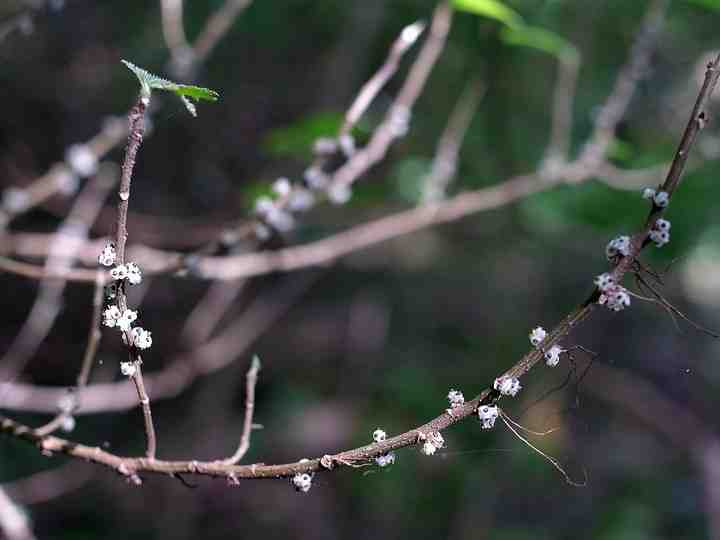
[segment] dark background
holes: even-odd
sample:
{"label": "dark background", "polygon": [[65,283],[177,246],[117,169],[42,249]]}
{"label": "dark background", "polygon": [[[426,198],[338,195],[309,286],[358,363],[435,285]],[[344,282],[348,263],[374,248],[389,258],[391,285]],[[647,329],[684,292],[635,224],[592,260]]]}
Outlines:
{"label": "dark background", "polygon": [[[10,483],[41,470],[60,468],[51,481],[61,494],[27,505],[38,538],[368,538],[619,539],[720,537],[712,525],[712,491],[720,489],[720,451],[717,446],[718,342],[681,321],[681,332],[661,308],[635,299],[631,309],[619,314],[599,311],[565,342],[598,353],[585,377],[538,401],[568,377],[566,360],[554,372],[541,366],[524,379],[520,398],[502,403],[508,413],[532,429],[561,428],[550,436],[532,439],[561,462],[574,479],[588,475],[587,487],[576,488],[500,424],[487,433],[472,418],[445,432],[447,447],[431,459],[407,448],[390,469],[365,468],[318,475],[309,495],[296,494],[285,481],[246,481],[232,489],[219,480],[188,478],[198,488],[190,489],[174,479],[151,475],[139,489],[100,467],[42,456],[30,446],[7,439],[0,440],[0,480]],[[527,331],[539,324],[549,329],[590,292],[593,276],[607,269],[603,248],[611,237],[638,229],[648,209],[638,194],[591,181],[578,186],[562,186],[508,206],[395,240],[352,255],[329,268],[258,278],[249,283],[225,319],[229,324],[251,303],[301,285],[304,294],[229,367],[200,378],[178,398],[154,402],[160,458],[212,460],[231,453],[240,434],[244,400],[244,374],[254,352],[262,358],[255,419],[265,427],[255,432],[246,462],[277,463],[339,451],[368,442],[376,426],[396,435],[441,413],[451,386],[473,397],[528,350]],[[222,93],[219,103],[199,105],[199,118],[192,119],[173,96],[157,96],[152,133],[142,146],[134,178],[131,210],[149,217],[143,226],[130,222],[130,237],[158,247],[191,250],[234,218],[248,215],[254,201],[279,175],[298,179],[309,162],[311,143],[318,134],[331,135],[361,84],[377,69],[401,28],[417,19],[429,19],[435,3],[421,0],[257,0],[242,14],[196,76],[198,82]],[[0,181],[3,187],[26,185],[64,155],[67,147],[93,136],[107,115],[123,115],[135,98],[138,84],[120,62],[121,57],[163,75],[168,61],[157,2],[67,0],[64,5],[34,10],[31,33],[13,32],[0,43]],[[453,192],[479,188],[536,168],[546,146],[556,63],[551,55],[501,42],[496,22],[457,12],[447,46],[417,104],[408,136],[394,145],[387,159],[361,180],[348,207],[318,206],[284,242],[302,243],[411,205],[453,104],[470,78],[479,77],[488,88],[465,139]],[[701,81],[704,55],[717,45],[718,12],[707,2],[674,1],[646,80],[639,85],[611,152],[616,165],[634,169],[670,160]],[[719,328],[720,269],[717,163],[720,135],[712,124],[700,137],[695,157],[705,159],[687,176],[671,206],[672,243],[642,256],[659,269],[675,261],[666,277],[665,295],[677,306],[705,326]],[[507,0],[527,21],[571,40],[583,55],[574,114],[573,153],[591,132],[593,115],[612,87],[646,8],[646,1]],[[71,385],[80,363],[90,314],[91,285],[69,285],[59,322],[25,371],[23,379],[45,385]],[[177,337],[189,312],[209,285],[199,280],[162,277],[151,280],[139,309],[155,340],[144,369],[154,371],[183,348]],[[92,445],[104,443],[118,454],[143,453],[144,438],[138,409],[126,413],[80,416],[71,438]],[[3,273],[0,333],[2,351],[10,345],[34,298],[36,282]],[[125,358],[120,340],[108,331],[103,340],[93,381],[120,379],[118,363]],[[53,231],[68,201],[58,200],[13,222],[12,230]],[[360,141],[374,128],[402,81],[415,48],[359,125]],[[220,1],[186,2],[185,29],[191,41]],[[701,442],[685,433],[690,415],[705,430]],[[24,8],[19,0],[0,5],[0,15],[9,18]],[[95,226],[94,237],[112,233],[112,219]],[[588,365],[588,354],[575,354],[578,374]],[[47,418],[6,412],[34,425]],[[200,238],[192,234],[200,225],[211,232]],[[108,158],[118,163],[123,153],[119,147]]]}

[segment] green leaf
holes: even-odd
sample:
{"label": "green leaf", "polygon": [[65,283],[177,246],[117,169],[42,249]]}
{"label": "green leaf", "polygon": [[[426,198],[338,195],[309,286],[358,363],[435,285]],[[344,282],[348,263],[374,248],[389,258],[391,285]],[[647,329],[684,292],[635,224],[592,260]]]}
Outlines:
{"label": "green leaf", "polygon": [[526,25],[519,25],[514,27],[508,27],[504,28],[501,35],[501,39],[509,45],[530,47],[550,54],[560,59],[565,59],[575,61],[579,58],[579,53],[576,48],[568,41],[559,35],[549,30],[543,28]]}
{"label": "green leaf", "polygon": [[311,155],[313,142],[320,137],[334,137],[338,131],[343,121],[343,114],[334,112],[324,112],[309,115],[290,125],[274,129],[266,136],[262,144],[265,150],[277,157],[287,157],[291,156],[306,159]]}
{"label": "green leaf", "polygon": [[496,20],[511,28],[523,26],[524,22],[521,16],[516,12],[498,0],[453,0],[453,6],[458,10],[482,16]]}
{"label": "green leaf", "polygon": [[204,100],[211,101],[217,101],[220,95],[213,90],[207,88],[190,85],[179,84],[157,76],[125,60],[121,61],[135,74],[139,81],[141,86],[141,95],[148,98],[150,97],[152,90],[157,90],[168,91],[176,94],[181,99],[188,110],[193,116],[197,116],[195,106],[187,99],[190,98],[196,101]]}
{"label": "green leaf", "polygon": [[686,0],[693,4],[713,10],[720,11],[720,0]]}

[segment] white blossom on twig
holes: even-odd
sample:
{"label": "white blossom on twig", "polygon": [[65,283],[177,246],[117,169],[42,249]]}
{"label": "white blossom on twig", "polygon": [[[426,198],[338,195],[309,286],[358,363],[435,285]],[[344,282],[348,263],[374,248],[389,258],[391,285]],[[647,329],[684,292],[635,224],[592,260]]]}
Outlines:
{"label": "white blossom on twig", "polygon": [[109,267],[115,264],[116,259],[117,255],[114,243],[108,242],[103,249],[98,257],[98,263],[103,266]]}
{"label": "white blossom on twig", "polygon": [[544,353],[545,361],[547,366],[552,367],[556,367],[560,360],[560,356],[563,350],[559,345],[554,345]]}
{"label": "white blossom on twig", "polygon": [[531,344],[535,347],[537,347],[543,342],[547,335],[547,333],[544,328],[539,326],[530,331],[529,337]]}
{"label": "white blossom on twig", "polygon": [[137,371],[136,365],[132,362],[121,362],[120,366],[122,375],[129,377],[134,377]]}
{"label": "white blossom on twig", "polygon": [[512,397],[516,396],[522,387],[518,378],[512,377],[502,377],[495,380],[494,384],[494,388],[498,391],[503,395]]}
{"label": "white blossom on twig", "polygon": [[497,406],[482,405],[477,409],[477,413],[480,420],[482,429],[490,429],[494,427],[495,422],[499,415]]}
{"label": "white blossom on twig", "polygon": [[98,166],[98,160],[96,155],[88,145],[82,144],[76,144],[69,147],[66,152],[65,158],[68,165],[79,177],[88,177],[93,175],[97,172]]}

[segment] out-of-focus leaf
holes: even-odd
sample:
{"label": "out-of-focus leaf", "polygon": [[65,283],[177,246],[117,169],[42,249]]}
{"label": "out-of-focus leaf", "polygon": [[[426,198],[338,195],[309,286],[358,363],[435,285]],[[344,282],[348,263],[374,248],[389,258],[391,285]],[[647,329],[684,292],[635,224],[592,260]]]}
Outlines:
{"label": "out-of-focus leaf", "polygon": [[343,118],[342,113],[332,112],[325,112],[307,116],[293,124],[272,130],[265,138],[263,142],[263,148],[272,155],[278,157],[295,157],[306,159],[310,155],[314,141],[320,137],[332,137],[336,135],[341,125]]}
{"label": "out-of-focus leaf", "polygon": [[576,60],[579,54],[575,46],[561,36],[549,30],[543,28],[526,25],[517,25],[504,28],[501,35],[501,39],[506,43],[510,45],[531,47],[550,54],[560,59],[569,59]]}
{"label": "out-of-focus leaf", "polygon": [[498,0],[453,0],[453,6],[458,10],[486,17],[496,20],[511,28],[524,25],[524,21],[519,14]]}
{"label": "out-of-focus leaf", "polygon": [[720,11],[720,0],[686,0],[690,3],[713,10]]}

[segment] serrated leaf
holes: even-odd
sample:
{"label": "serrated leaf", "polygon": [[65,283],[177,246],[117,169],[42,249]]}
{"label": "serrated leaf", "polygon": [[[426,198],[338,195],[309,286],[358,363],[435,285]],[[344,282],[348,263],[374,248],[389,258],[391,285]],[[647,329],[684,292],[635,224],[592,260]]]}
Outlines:
{"label": "serrated leaf", "polygon": [[198,86],[179,84],[157,76],[125,60],[121,60],[137,77],[141,85],[141,93],[149,97],[152,90],[159,90],[172,92],[179,96],[188,110],[193,116],[197,115],[196,108],[187,98],[191,98],[197,101],[203,100],[212,101],[217,101],[220,95],[213,90]]}
{"label": "serrated leaf", "polygon": [[511,28],[522,26],[524,22],[521,16],[516,12],[498,0],[453,0],[452,5],[458,10],[482,16],[496,20]]}
{"label": "serrated leaf", "polygon": [[217,101],[220,95],[215,91],[207,88],[189,85],[183,85],[181,84],[176,86],[175,92],[179,95],[189,97],[197,101],[203,100],[212,101]]}
{"label": "serrated leaf", "polygon": [[525,25],[504,28],[501,34],[501,39],[509,45],[530,47],[550,54],[560,59],[565,58],[575,60],[578,58],[579,54],[575,46],[559,35],[549,30],[543,28]]}

